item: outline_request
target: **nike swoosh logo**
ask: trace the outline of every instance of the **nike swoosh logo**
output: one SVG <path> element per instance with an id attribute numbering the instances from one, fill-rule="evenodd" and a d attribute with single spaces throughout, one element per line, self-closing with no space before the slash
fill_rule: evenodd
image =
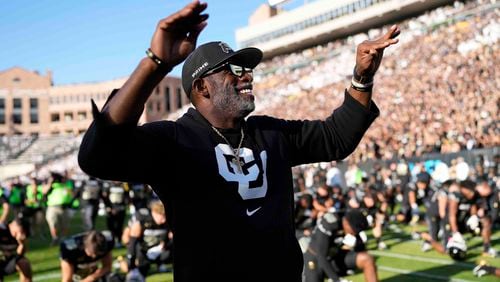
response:
<path id="1" fill-rule="evenodd" d="M 255 209 L 251 211 L 250 212 L 247 208 L 246 212 L 247 216 L 251 216 L 256 213 L 260 208 L 261 210 L 261 207 L 259 207 Z"/>

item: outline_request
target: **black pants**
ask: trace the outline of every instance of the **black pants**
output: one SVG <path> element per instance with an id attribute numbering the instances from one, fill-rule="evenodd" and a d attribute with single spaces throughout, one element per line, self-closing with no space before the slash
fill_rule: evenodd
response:
<path id="1" fill-rule="evenodd" d="M 3 278 L 4 276 L 12 274 L 16 272 L 16 265 L 18 260 L 22 258 L 22 256 L 11 256 L 2 261 L 0 261 L 0 281 L 3 281 Z"/>
<path id="2" fill-rule="evenodd" d="M 112 209 L 112 211 L 108 213 L 107 218 L 107 226 L 108 228 L 111 232 L 116 241 L 120 242 L 123 231 L 123 227 L 125 219 L 126 213 L 125 209 Z"/>
<path id="3" fill-rule="evenodd" d="M 96 204 L 87 204 L 83 206 L 82 210 L 83 222 L 85 230 L 85 231 L 89 231 L 94 229 L 95 227 L 95 223 L 98 212 L 98 205 Z"/>
<path id="4" fill-rule="evenodd" d="M 150 260 L 147 256 L 147 250 L 142 249 L 142 248 L 139 243 L 137 246 L 136 244 L 137 250 L 136 252 L 137 266 L 141 274 L 145 277 L 146 277 L 149 271 L 150 267 L 153 263 L 158 265 L 170 263 L 172 262 L 172 253 L 171 251 L 167 249 L 162 251 L 158 257 L 154 260 Z"/>
<path id="5" fill-rule="evenodd" d="M 428 226 L 429 233 L 433 240 L 437 242 L 438 241 L 438 234 L 441 227 L 441 219 L 437 216 L 435 216 L 427 214 L 426 217 L 426 222 Z"/>

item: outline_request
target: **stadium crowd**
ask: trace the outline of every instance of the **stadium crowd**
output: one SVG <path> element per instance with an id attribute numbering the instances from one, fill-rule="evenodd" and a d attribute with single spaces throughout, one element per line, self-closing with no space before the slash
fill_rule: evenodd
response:
<path id="1" fill-rule="evenodd" d="M 405 31 L 398 46 L 390 50 L 376 78 L 374 98 L 381 110 L 381 116 L 368 131 L 352 158 L 358 161 L 365 161 L 369 159 L 388 159 L 417 156 L 430 152 L 449 153 L 467 149 L 498 146 L 500 142 L 498 127 L 498 108 L 500 84 L 498 70 L 495 66 L 499 64 L 498 47 L 499 9 L 489 9 L 472 1 L 465 5 L 459 2 L 452 6 L 438 9 L 422 16 L 405 21 L 401 25 Z M 367 33 L 308 49 L 298 53 L 273 58 L 270 62 L 261 64 L 256 74 L 256 91 L 263 107 L 259 113 L 290 119 L 319 118 L 325 116 L 341 101 L 346 79 L 351 73 L 351 69 L 337 67 L 348 65 L 353 61 L 356 43 L 375 36 L 383 31 L 375 29 Z M 473 11 L 468 17 L 464 17 L 464 11 Z"/>
<path id="2" fill-rule="evenodd" d="M 466 257 L 468 233 L 482 237 L 484 255 L 497 256 L 490 242 L 491 233 L 498 225 L 498 206 L 500 202 L 499 155 L 482 156 L 471 162 L 458 157 L 447 163 L 439 159 L 425 162 L 410 162 L 406 160 L 429 153 L 445 154 L 480 148 L 494 148 L 500 145 L 498 123 L 500 95 L 500 76 L 495 66 L 500 64 L 498 53 L 499 10 L 479 1 L 469 1 L 438 9 L 401 23 L 405 32 L 399 46 L 389 51 L 376 79 L 375 98 L 382 115 L 369 130 L 358 148 L 347 161 L 347 169 L 341 169 L 341 163 L 321 163 L 294 168 L 294 191 L 296 199 L 296 233 L 306 258 L 306 267 L 320 265 L 321 255 L 311 250 L 320 233 L 344 238 L 329 248 L 350 247 L 360 252 L 366 250 L 364 229 L 371 228 L 376 248 L 386 249 L 382 234 L 394 223 L 410 223 L 414 239 L 423 241 L 422 252 L 433 248 L 458 260 Z M 129 272 L 129 278 L 147 276 L 151 264 L 158 264 L 158 270 L 166 271 L 171 259 L 173 233 L 168 230 L 164 208 L 147 185 L 98 180 L 81 174 L 76 162 L 76 156 L 72 154 L 39 167 L 32 174 L 5 181 L 1 186 L 3 209 L 0 223 L 5 226 L 9 218 L 23 227 L 26 237 L 50 235 L 51 243 L 61 245 L 61 258 L 67 262 L 63 268 L 64 276 L 69 282 L 75 275 L 103 277 L 112 272 L 109 254 L 113 248 L 127 247 L 127 257 L 119 259 L 121 269 Z M 288 119 L 319 118 L 327 115 L 342 99 L 341 95 L 353 70 L 337 68 L 354 61 L 356 43 L 380 34 L 383 29 L 375 29 L 368 32 L 295 53 L 276 57 L 260 65 L 255 73 L 255 91 L 260 100 L 258 114 L 267 114 Z M 356 230 L 357 243 L 347 241 L 343 227 L 327 225 L 337 220 L 330 215 L 341 216 L 351 210 L 361 211 L 367 219 L 367 226 Z M 68 234 L 65 229 L 79 211 L 84 223 L 80 234 Z M 95 221 L 98 215 L 106 216 L 107 231 L 95 232 Z M 344 266 L 337 265 L 335 278 L 351 273 Z M 31 270 L 26 270 L 26 260 L 20 260 L 24 267 L 21 276 L 28 282 Z M 380 160 L 366 170 L 359 165 L 369 160 Z M 79 264 L 90 266 L 82 273 L 76 273 Z M 416 228 L 418 223 L 427 225 L 427 233 Z M 467 210 L 457 209 L 457 203 L 469 205 Z M 18 253 L 10 253 L 17 258 L 24 254 L 22 247 Z M 97 270 L 96 261 L 101 261 L 104 270 Z M 477 276 L 492 272 L 481 272 L 478 267 Z M 17 244 L 24 245 L 26 240 L 19 239 Z"/>

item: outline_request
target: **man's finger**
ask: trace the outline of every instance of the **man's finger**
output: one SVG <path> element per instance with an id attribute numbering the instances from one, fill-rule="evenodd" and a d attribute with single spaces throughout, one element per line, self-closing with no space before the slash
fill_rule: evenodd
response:
<path id="1" fill-rule="evenodd" d="M 372 42 L 368 47 L 368 48 L 373 49 L 378 49 L 376 50 L 384 49 L 390 45 L 394 44 L 398 42 L 398 39 L 390 39 L 380 42 Z"/>
<path id="2" fill-rule="evenodd" d="M 207 3 L 197 3 L 199 4 L 195 6 L 193 10 L 194 13 L 199 14 L 204 11 L 207 7 Z"/>
<path id="3" fill-rule="evenodd" d="M 188 32 L 194 29 L 193 27 L 207 20 L 209 16 L 206 14 L 199 15 L 193 15 L 185 17 L 178 15 L 172 16 L 167 18 L 163 20 L 159 23 L 159 27 L 164 30 L 175 31 L 175 30 Z"/>
<path id="4" fill-rule="evenodd" d="M 205 14 L 199 14 L 207 8 L 207 3 L 201 3 L 198 1 L 193 1 L 187 5 L 181 10 L 174 14 L 160 21 L 160 28 L 165 29 L 171 24 L 175 23 L 184 24 L 191 21 L 197 24 L 205 20 L 209 17 Z"/>
<path id="5" fill-rule="evenodd" d="M 184 17 L 188 17 L 192 15 L 198 15 L 202 12 L 207 8 L 207 3 L 201 3 L 198 1 L 193 1 L 187 5 L 180 11 L 179 12 L 180 15 Z"/>
<path id="6" fill-rule="evenodd" d="M 396 37 L 400 34 L 400 30 L 398 26 L 397 25 L 393 25 L 389 30 L 383 37 L 385 39 L 392 39 Z"/>
<path id="7" fill-rule="evenodd" d="M 197 39 L 202 30 L 207 26 L 207 22 L 205 21 L 203 21 L 195 26 L 193 30 L 189 32 L 189 34 L 187 38 L 187 40 L 193 44 L 193 46 L 196 46 Z"/>

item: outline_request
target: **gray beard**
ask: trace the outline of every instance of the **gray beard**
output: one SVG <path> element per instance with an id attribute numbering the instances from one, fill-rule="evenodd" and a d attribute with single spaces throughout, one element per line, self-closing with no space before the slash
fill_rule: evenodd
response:
<path id="1" fill-rule="evenodd" d="M 217 89 L 213 99 L 214 106 L 220 111 L 225 113 L 230 116 L 238 118 L 242 118 L 245 117 L 253 111 L 255 110 L 255 105 L 254 101 L 246 100 L 241 96 L 236 91 L 233 86 L 227 86 L 229 87 Z"/>

